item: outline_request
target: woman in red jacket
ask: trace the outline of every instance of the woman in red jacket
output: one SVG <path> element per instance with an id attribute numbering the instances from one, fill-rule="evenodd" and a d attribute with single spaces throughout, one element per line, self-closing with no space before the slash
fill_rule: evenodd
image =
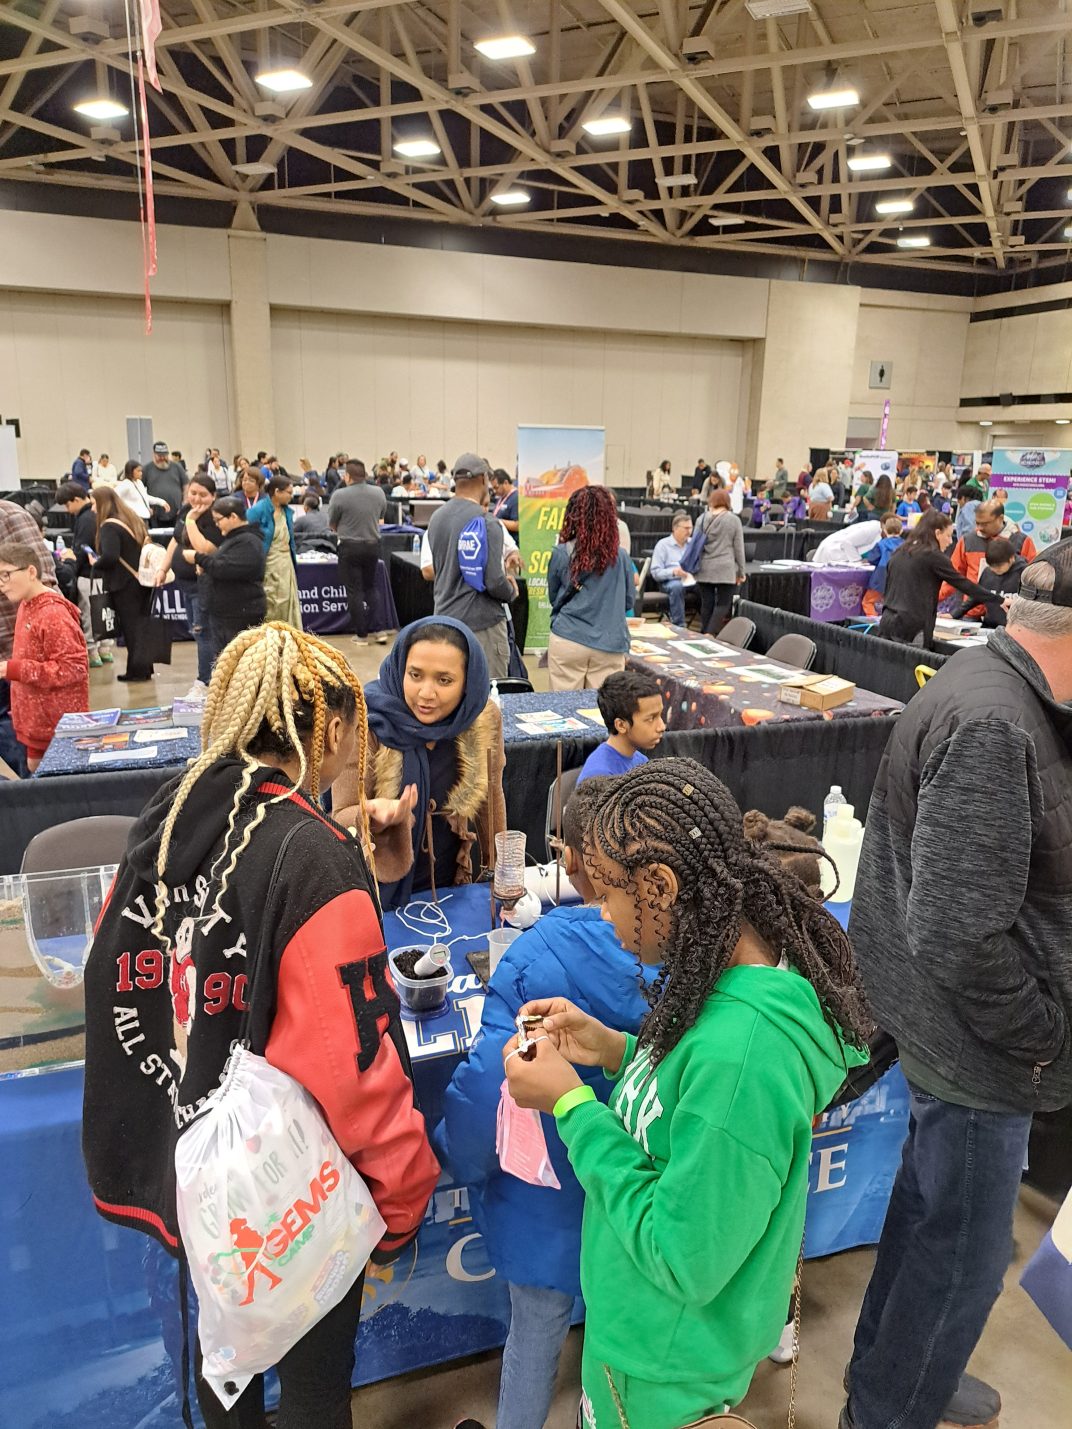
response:
<path id="1" fill-rule="evenodd" d="M 219 1080 L 237 1038 L 302 1084 L 318 1102 L 334 1137 L 364 1179 L 388 1228 L 371 1261 L 389 1265 L 415 1237 L 439 1172 L 414 1097 L 398 999 L 389 974 L 363 808 L 356 839 L 322 813 L 318 798 L 351 758 L 363 763 L 367 734 L 362 687 L 340 653 L 311 636 L 275 622 L 238 635 L 217 660 L 204 709 L 201 756 L 153 798 L 135 827 L 93 941 L 85 975 L 86 1054 L 83 1146 L 91 1189 L 101 1215 L 147 1233 L 172 1254 L 181 1253 L 176 1211 L 175 1143 Z M 308 1331 L 280 1361 L 279 1429 L 349 1429 L 354 1342 L 361 1305 L 363 1270 L 341 1302 Z M 211 1389 L 199 1379 L 199 1399 L 208 1429 L 235 1423 L 263 1424 L 263 1384 L 258 1376 L 227 1415 Z"/>
<path id="2" fill-rule="evenodd" d="M 18 542 L 0 543 L 0 590 L 17 608 L 12 658 L 0 662 L 0 677 L 11 683 L 11 715 L 16 737 L 25 749 L 29 771 L 37 770 L 63 713 L 88 710 L 88 653 L 77 608 L 57 591 L 45 587 L 40 578 L 40 556 L 35 548 Z"/>

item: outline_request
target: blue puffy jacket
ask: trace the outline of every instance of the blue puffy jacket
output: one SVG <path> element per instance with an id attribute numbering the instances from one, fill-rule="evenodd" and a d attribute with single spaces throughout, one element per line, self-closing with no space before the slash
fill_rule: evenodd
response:
<path id="1" fill-rule="evenodd" d="M 503 1079 L 502 1046 L 516 1032 L 515 1018 L 522 1004 L 537 998 L 564 997 L 613 1028 L 635 1032 L 648 1006 L 640 992 L 641 979 L 650 984 L 658 969 L 643 967 L 622 948 L 612 927 L 601 920 L 599 908 L 576 905 L 552 910 L 507 949 L 489 985 L 478 1033 L 467 1060 L 456 1069 L 445 1095 L 444 1117 L 431 1135 L 437 1154 L 459 1181 L 468 1185 L 475 1222 L 485 1239 L 489 1259 L 497 1272 L 513 1283 L 556 1289 L 567 1294 L 580 1295 L 579 1260 L 584 1195 L 550 1115 L 542 1116 L 548 1151 L 562 1190 L 533 1186 L 501 1171 L 495 1149 L 497 1112 Z M 605 1102 L 613 1087 L 599 1069 L 579 1067 L 578 1072 Z"/>

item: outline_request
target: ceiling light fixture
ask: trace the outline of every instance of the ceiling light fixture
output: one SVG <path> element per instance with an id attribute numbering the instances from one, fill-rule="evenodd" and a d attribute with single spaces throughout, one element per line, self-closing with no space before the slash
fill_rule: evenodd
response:
<path id="1" fill-rule="evenodd" d="M 810 13 L 813 8 L 809 0 L 746 0 L 745 7 L 752 18 L 756 20 L 774 19 L 794 14 Z"/>
<path id="2" fill-rule="evenodd" d="M 698 181 L 694 173 L 688 172 L 677 175 L 669 174 L 656 179 L 656 184 L 661 188 L 690 187 L 696 185 Z"/>
<path id="3" fill-rule="evenodd" d="M 743 226 L 746 221 L 744 218 L 736 216 L 711 216 L 708 220 L 709 224 L 716 227 Z"/>
<path id="4" fill-rule="evenodd" d="M 848 158 L 847 163 L 850 170 L 856 172 L 872 172 L 886 169 L 892 167 L 892 159 L 888 154 L 882 153 L 858 154 Z"/>
<path id="5" fill-rule="evenodd" d="M 1072 226 L 1067 226 L 1063 231 L 1063 236 L 1067 239 L 1072 239 Z"/>
<path id="6" fill-rule="evenodd" d="M 268 176 L 277 173 L 274 165 L 257 161 L 249 161 L 233 165 L 234 171 L 249 176 Z"/>
<path id="7" fill-rule="evenodd" d="M 494 61 L 499 61 L 525 57 L 535 54 L 536 48 L 527 37 L 516 35 L 490 38 L 474 42 L 474 48 L 485 57 Z"/>
<path id="8" fill-rule="evenodd" d="M 527 191 L 520 189 L 507 189 L 490 195 L 492 203 L 504 207 L 525 205 L 531 201 L 531 196 Z"/>
<path id="9" fill-rule="evenodd" d="M 295 67 L 282 67 L 272 70 L 263 71 L 255 76 L 256 83 L 276 94 L 292 93 L 312 88 L 313 80 Z"/>
<path id="10" fill-rule="evenodd" d="M 125 105 L 107 96 L 100 96 L 88 99 L 78 103 L 73 106 L 75 112 L 87 118 L 100 121 L 117 119 L 129 115 L 129 110 Z"/>
<path id="11" fill-rule="evenodd" d="M 994 423 L 990 420 L 981 420 L 977 423 L 982 427 L 992 427 Z"/>
<path id="12" fill-rule="evenodd" d="M 395 152 L 405 158 L 411 159 L 430 158 L 439 156 L 442 152 L 440 146 L 431 139 L 424 138 L 396 142 L 393 147 Z"/>
<path id="13" fill-rule="evenodd" d="M 588 120 L 581 125 L 584 131 L 594 137 L 606 137 L 628 133 L 631 128 L 631 121 L 623 116 L 605 116 Z"/>
<path id="14" fill-rule="evenodd" d="M 1055 419 L 1055 425 L 1069 425 L 1071 419 Z"/>
<path id="15" fill-rule="evenodd" d="M 919 249 L 931 246 L 931 238 L 925 235 L 909 235 L 897 239 L 897 247 L 904 249 Z"/>
<path id="16" fill-rule="evenodd" d="M 884 215 L 907 214 L 914 210 L 915 205 L 913 199 L 890 199 L 877 202 L 875 206 L 875 212 Z"/>
<path id="17" fill-rule="evenodd" d="M 858 105 L 860 101 L 859 93 L 854 89 L 849 87 L 840 89 L 831 89 L 810 94 L 807 98 L 808 105 L 814 111 L 820 111 L 845 108 Z"/>

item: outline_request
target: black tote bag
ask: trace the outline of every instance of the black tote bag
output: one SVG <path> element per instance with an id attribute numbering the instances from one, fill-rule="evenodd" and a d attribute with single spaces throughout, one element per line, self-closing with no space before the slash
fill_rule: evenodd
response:
<path id="1" fill-rule="evenodd" d="M 142 619 L 139 626 L 138 647 L 138 655 L 147 667 L 156 664 L 171 665 L 171 625 L 158 608 L 158 602 L 162 600 L 162 592 L 154 589 L 150 598 L 148 613 Z"/>
<path id="2" fill-rule="evenodd" d="M 90 584 L 89 604 L 93 637 L 97 642 L 114 641 L 120 633 L 117 612 L 111 594 L 101 588 L 94 589 L 94 583 Z"/>

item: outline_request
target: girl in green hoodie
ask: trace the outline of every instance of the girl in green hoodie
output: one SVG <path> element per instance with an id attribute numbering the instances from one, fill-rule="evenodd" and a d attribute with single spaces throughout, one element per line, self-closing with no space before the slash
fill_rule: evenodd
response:
<path id="1" fill-rule="evenodd" d="M 852 1068 L 867 1059 L 860 1049 L 869 1023 L 846 934 L 797 879 L 743 833 L 741 814 L 725 786 L 693 760 L 659 759 L 618 779 L 585 835 L 585 868 L 623 945 L 644 963 L 663 964 L 648 994 L 651 1008 L 636 1037 L 611 1030 L 562 999 L 529 1003 L 521 1012 L 542 1017 L 545 1033 L 531 1061 L 518 1056 L 515 1038 L 503 1050 L 510 1091 L 519 1105 L 553 1113 L 586 1196 L 580 1265 L 587 1320 L 582 1370 L 582 1422 L 586 1429 L 675 1429 L 741 1401 L 757 1364 L 779 1341 L 802 1241 L 812 1125 Z M 600 1065 L 616 1087 L 608 1106 L 600 1103 L 571 1065 Z"/>

